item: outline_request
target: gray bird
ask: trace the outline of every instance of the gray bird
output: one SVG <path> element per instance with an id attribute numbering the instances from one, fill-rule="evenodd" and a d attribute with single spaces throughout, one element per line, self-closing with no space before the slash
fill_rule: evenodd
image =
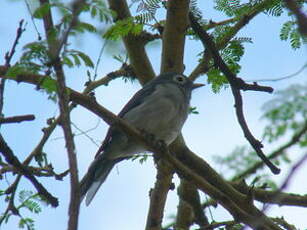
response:
<path id="1" fill-rule="evenodd" d="M 149 82 L 131 98 L 118 115 L 135 127 L 146 132 L 154 135 L 157 140 L 162 140 L 168 145 L 174 141 L 181 131 L 183 125 L 188 116 L 190 99 L 192 90 L 203 85 L 201 84 L 195 84 L 183 75 L 175 73 L 164 73 Z M 114 127 L 110 127 L 103 143 L 90 166 L 87 173 L 81 181 L 80 185 L 81 201 L 86 195 L 86 205 L 89 205 L 99 188 L 106 178 L 115 164 L 125 159 L 129 159 L 132 156 L 146 151 L 145 147 L 119 129 Z"/>

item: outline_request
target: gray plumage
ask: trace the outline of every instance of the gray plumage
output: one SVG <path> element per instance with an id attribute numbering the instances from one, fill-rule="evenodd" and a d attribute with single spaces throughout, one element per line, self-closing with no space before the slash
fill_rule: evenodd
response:
<path id="1" fill-rule="evenodd" d="M 167 145 L 174 141 L 180 132 L 185 121 L 188 115 L 190 98 L 192 90 L 202 85 L 194 84 L 183 75 L 174 73 L 165 73 L 157 77 L 148 83 L 140 90 L 135 94 L 118 115 L 140 130 L 144 130 L 149 133 L 154 135 L 157 140 L 164 140 Z M 123 132 L 117 128 L 110 127 L 103 143 L 96 155 L 94 160 L 90 166 L 87 173 L 81 181 L 80 187 L 82 200 L 86 194 L 86 205 L 89 205 L 102 183 L 103 183 L 115 164 L 122 160 L 130 158 L 132 155 L 145 152 L 146 148 L 140 143 L 129 137 Z"/>

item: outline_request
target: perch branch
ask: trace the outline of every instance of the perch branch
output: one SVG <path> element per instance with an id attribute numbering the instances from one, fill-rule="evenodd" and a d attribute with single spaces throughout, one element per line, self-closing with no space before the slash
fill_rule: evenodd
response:
<path id="1" fill-rule="evenodd" d="M 139 80 L 142 85 L 148 81 L 155 77 L 155 73 L 148 57 L 145 48 L 145 44 L 146 44 L 143 40 L 142 36 L 134 35 L 130 34 L 122 38 L 129 57 L 130 62 Z M 116 12 L 116 18 L 113 20 L 120 20 L 131 17 L 131 13 L 130 12 L 126 0 L 108 0 L 109 5 L 110 9 Z"/>
<path id="2" fill-rule="evenodd" d="M 83 95 L 71 89 L 67 89 L 69 92 L 70 100 L 86 108 L 107 122 L 109 125 L 119 127 L 129 135 L 144 143 L 148 150 L 154 152 L 171 163 L 178 174 L 188 180 L 190 180 L 201 190 L 215 199 L 233 215 L 235 219 L 248 225 L 255 228 L 259 228 L 271 230 L 281 230 L 277 226 L 262 213 L 250 202 L 246 202 L 246 196 L 238 192 L 228 184 L 209 166 L 200 158 L 197 157 L 184 146 L 185 150 L 174 148 L 172 152 L 179 154 L 180 160 L 171 155 L 166 147 L 159 142 L 158 144 L 153 144 L 151 140 L 146 139 L 140 132 L 123 120 L 119 118 L 101 106 L 91 97 Z M 37 85 L 41 83 L 43 79 L 40 75 L 27 74 L 20 74 L 17 78 L 12 80 L 22 82 L 26 82 Z M 7 78 L 12 79 L 12 77 L 5 76 Z M 184 153 L 188 150 L 189 154 Z"/>

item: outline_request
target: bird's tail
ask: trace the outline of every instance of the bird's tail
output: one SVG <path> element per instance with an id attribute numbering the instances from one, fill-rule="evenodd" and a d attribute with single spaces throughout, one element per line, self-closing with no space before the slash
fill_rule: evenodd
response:
<path id="1" fill-rule="evenodd" d="M 87 206 L 89 205 L 97 192 L 101 185 L 105 180 L 110 172 L 114 166 L 119 160 L 110 160 L 105 158 L 99 159 L 99 156 L 90 166 L 87 173 L 83 178 L 80 183 L 80 187 L 81 201 L 83 200 L 86 195 L 86 199 L 85 201 Z"/>

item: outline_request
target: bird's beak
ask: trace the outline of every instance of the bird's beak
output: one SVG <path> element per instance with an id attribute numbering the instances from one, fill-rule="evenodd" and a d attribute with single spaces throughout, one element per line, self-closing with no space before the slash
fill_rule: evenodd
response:
<path id="1" fill-rule="evenodd" d="M 205 84 L 196 83 L 192 85 L 192 90 L 197 89 L 195 88 L 199 88 L 205 85 Z"/>

